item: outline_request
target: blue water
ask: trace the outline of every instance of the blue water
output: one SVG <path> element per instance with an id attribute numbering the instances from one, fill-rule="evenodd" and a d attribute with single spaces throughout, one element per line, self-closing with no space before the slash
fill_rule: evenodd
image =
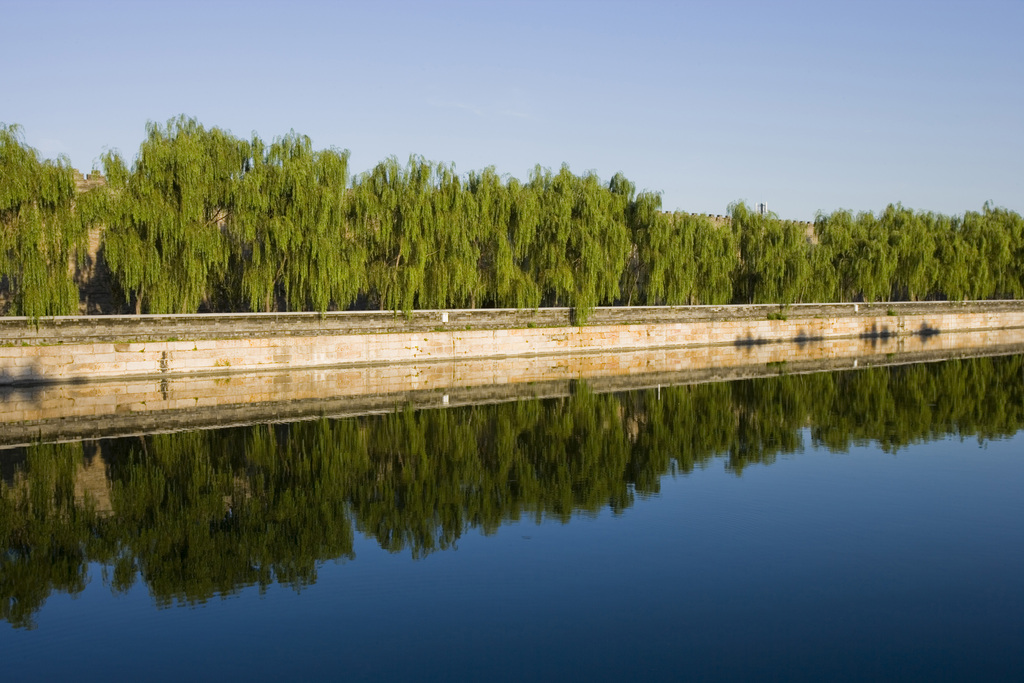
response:
<path id="1" fill-rule="evenodd" d="M 451 548 L 414 559 L 408 551 L 392 553 L 357 531 L 351 559 L 319 562 L 315 582 L 297 590 L 289 585 L 247 586 L 200 604 L 158 607 L 144 580 L 122 595 L 114 595 L 104 577 L 111 568 L 95 561 L 88 566 L 89 584 L 75 596 L 51 593 L 29 629 L 0 624 L 0 657 L 6 680 L 205 680 L 248 679 L 445 680 L 1024 680 L 1024 433 L 983 441 L 953 435 L 888 452 L 871 442 L 839 453 L 813 446 L 809 429 L 800 430 L 801 447 L 766 465 L 747 466 L 740 477 L 716 459 L 688 474 L 665 473 L 658 493 L 636 495 L 632 505 L 621 511 L 578 512 L 566 523 L 556 519 L 507 521 L 491 534 L 468 528 Z"/>

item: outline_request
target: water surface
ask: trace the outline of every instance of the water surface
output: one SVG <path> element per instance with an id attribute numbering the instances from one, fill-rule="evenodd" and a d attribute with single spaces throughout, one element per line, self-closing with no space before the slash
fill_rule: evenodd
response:
<path id="1" fill-rule="evenodd" d="M 375 679 L 707 679 L 1020 679 L 1024 671 L 1024 357 L 1012 356 L 600 394 L 581 384 L 565 398 L 271 425 L 36 446 L 0 452 L 0 651 L 10 678 L 285 678 L 321 676 Z"/>

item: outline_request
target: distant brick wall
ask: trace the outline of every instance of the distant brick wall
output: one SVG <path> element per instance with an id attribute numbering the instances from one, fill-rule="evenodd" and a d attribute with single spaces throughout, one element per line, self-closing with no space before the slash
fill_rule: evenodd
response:
<path id="1" fill-rule="evenodd" d="M 79 313 L 85 315 L 120 313 L 123 307 L 122 303 L 114 301 L 111 275 L 104 256 L 103 235 L 106 226 L 96 226 L 90 230 L 87 237 L 86 252 L 83 259 L 72 263 L 75 283 L 79 292 Z M 96 170 L 84 176 L 77 169 L 73 169 L 76 190 L 81 193 L 107 185 L 105 177 Z"/>
<path id="2" fill-rule="evenodd" d="M 689 213 L 690 216 L 700 216 L 705 217 L 718 227 L 723 228 L 731 227 L 732 219 L 731 215 L 700 214 L 696 213 Z M 817 245 L 818 241 L 815 229 L 815 223 L 806 221 L 788 221 L 804 227 L 806 241 Z M 671 216 L 676 213 L 680 213 L 684 214 L 687 212 L 666 212 L 661 213 Z"/>
<path id="3" fill-rule="evenodd" d="M 106 186 L 107 182 L 105 177 L 98 171 L 94 170 L 85 176 L 77 169 L 72 169 L 72 173 L 77 192 L 84 192 L 99 187 Z"/>

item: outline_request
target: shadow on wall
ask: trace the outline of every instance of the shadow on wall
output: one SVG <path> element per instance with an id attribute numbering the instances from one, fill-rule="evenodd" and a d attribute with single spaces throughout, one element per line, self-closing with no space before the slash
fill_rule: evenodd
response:
<path id="1" fill-rule="evenodd" d="M 13 298 L 10 283 L 7 277 L 0 275 L 0 316 L 12 314 Z"/>
<path id="2" fill-rule="evenodd" d="M 887 339 L 892 337 L 896 337 L 898 333 L 896 331 L 892 331 L 888 325 L 879 326 L 877 323 L 872 325 L 871 330 L 864 332 L 859 335 L 859 338 L 867 340 Z"/>
<path id="3" fill-rule="evenodd" d="M 794 343 L 802 350 L 812 343 L 825 341 L 826 337 L 819 335 L 811 335 L 801 329 L 795 337 L 788 339 L 774 339 L 756 338 L 748 332 L 746 336 L 737 337 L 732 344 L 737 348 L 750 348 L 771 343 Z M 898 331 L 886 325 L 873 324 L 871 329 L 860 334 L 857 338 L 868 342 L 875 348 L 880 341 L 887 342 L 900 336 Z M 926 322 L 922 322 L 920 328 L 911 334 L 925 340 L 938 334 L 942 331 Z"/>
<path id="4" fill-rule="evenodd" d="M 20 401 L 31 400 L 36 400 L 45 381 L 34 365 L 25 370 L 17 373 L 12 372 L 10 368 L 0 368 L 0 409 Z"/>
<path id="5" fill-rule="evenodd" d="M 105 248 L 99 241 L 99 233 L 94 234 L 90 233 L 88 251 L 81 260 L 75 260 L 70 264 L 74 274 L 73 279 L 78 292 L 78 313 L 86 315 L 108 315 L 128 312 L 127 304 L 122 302 L 122 298 L 105 259 Z M 0 316 L 13 314 L 14 299 L 9 278 L 0 275 Z"/>
<path id="6" fill-rule="evenodd" d="M 764 345 L 770 343 L 770 341 L 766 339 L 753 337 L 749 331 L 746 337 L 737 337 L 734 341 L 733 346 L 739 348 L 747 347 L 749 348 Z"/>
<path id="7" fill-rule="evenodd" d="M 94 228 L 89 235 L 87 252 L 81 262 L 75 262 L 74 277 L 79 295 L 79 313 L 89 315 L 101 315 L 127 313 L 126 304 L 117 303 L 121 298 L 105 258 L 105 245 L 101 242 L 102 229 Z"/>
<path id="8" fill-rule="evenodd" d="M 67 385 L 75 385 L 88 383 L 90 379 L 83 377 L 64 377 L 56 379 L 44 375 L 38 371 L 38 359 L 33 359 L 29 368 L 21 367 L 19 372 L 12 372 L 11 368 L 0 368 L 0 409 L 6 403 L 13 401 L 23 400 L 26 396 L 34 399 L 44 385 L 62 384 Z"/>
<path id="9" fill-rule="evenodd" d="M 825 337 L 821 335 L 809 335 L 805 330 L 801 329 L 793 340 L 802 351 L 808 344 L 815 342 L 821 342 L 825 340 Z"/>

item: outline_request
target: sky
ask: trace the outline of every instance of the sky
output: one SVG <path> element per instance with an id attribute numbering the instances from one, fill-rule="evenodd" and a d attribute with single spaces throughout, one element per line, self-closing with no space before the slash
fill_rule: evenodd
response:
<path id="1" fill-rule="evenodd" d="M 1024 0 L 799 2 L 545 0 L 541 1 L 410 2 L 110 1 L 0 0 L 0 123 L 22 125 L 25 141 L 46 158 L 64 155 L 85 172 L 110 148 L 133 160 L 150 121 L 163 122 L 182 113 L 246 139 L 255 133 L 267 142 L 292 130 L 310 136 L 315 147 L 351 150 L 350 169 L 363 173 L 391 154 L 404 162 L 411 154 L 453 164 L 461 174 L 491 166 L 499 172 L 525 180 L 536 164 L 556 171 L 565 163 L 576 174 L 592 171 L 605 180 L 620 171 L 642 190 L 660 192 L 664 209 L 723 215 L 732 201 L 762 202 L 783 218 L 803 220 L 841 208 L 879 212 L 890 203 L 949 214 L 981 209 L 984 202 L 1024 212 Z"/>

